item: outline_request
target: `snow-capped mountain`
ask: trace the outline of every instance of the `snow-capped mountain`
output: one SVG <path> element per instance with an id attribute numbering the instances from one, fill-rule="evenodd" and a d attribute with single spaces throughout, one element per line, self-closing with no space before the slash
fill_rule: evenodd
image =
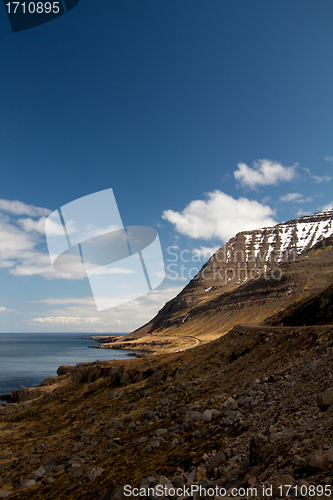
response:
<path id="1" fill-rule="evenodd" d="M 308 216 L 301 217 L 272 227 L 241 232 L 232 238 L 213 255 L 198 273 L 176 297 L 167 303 L 151 321 L 135 333 L 140 335 L 166 328 L 181 328 L 183 333 L 192 334 L 192 324 L 203 335 L 220 336 L 238 322 L 254 322 L 261 321 L 282 310 L 290 304 L 322 291 L 333 284 L 333 209 Z"/>
<path id="2" fill-rule="evenodd" d="M 218 288 L 225 286 L 233 287 L 236 283 L 240 284 L 252 278 L 257 278 L 269 271 L 275 272 L 276 278 L 280 265 L 294 259 L 311 248 L 317 243 L 323 239 L 333 235 L 333 210 L 323 211 L 310 216 L 305 216 L 271 227 L 241 232 L 232 238 L 215 253 L 204 266 L 194 280 L 197 286 L 200 282 L 207 289 L 211 287 Z"/>
<path id="3" fill-rule="evenodd" d="M 333 233 L 333 210 L 325 212 L 321 212 L 311 216 L 306 216 L 283 223 L 278 224 L 271 228 L 266 228 L 239 233 L 226 244 L 229 256 L 231 259 L 238 241 L 242 241 L 247 262 L 250 253 L 252 253 L 255 260 L 268 263 L 272 261 L 274 256 L 274 262 L 280 262 L 284 260 L 288 260 L 288 254 L 293 257 L 309 249 L 324 238 L 331 236 Z M 263 258 L 259 259 L 261 254 L 265 254 Z"/>

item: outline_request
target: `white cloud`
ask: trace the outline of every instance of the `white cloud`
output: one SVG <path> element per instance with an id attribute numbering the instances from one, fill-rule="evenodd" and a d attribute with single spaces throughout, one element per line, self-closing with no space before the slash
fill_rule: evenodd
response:
<path id="1" fill-rule="evenodd" d="M 16 262 L 14 267 L 10 270 L 10 273 L 16 276 L 41 276 L 47 279 L 56 279 L 79 280 L 84 279 L 87 275 L 78 272 L 74 274 L 62 273 L 54 270 L 51 264 L 50 258 L 48 253 L 39 252 L 35 250 L 28 256 L 21 258 L 21 262 Z"/>
<path id="2" fill-rule="evenodd" d="M 255 189 L 259 186 L 270 185 L 277 185 L 279 182 L 292 180 L 296 174 L 296 165 L 288 167 L 283 166 L 281 163 L 264 159 L 253 162 L 253 167 L 249 167 L 246 163 L 238 163 L 238 170 L 234 171 L 234 177 L 243 187 L 247 187 L 251 189 Z"/>
<path id="3" fill-rule="evenodd" d="M 3 212 L 18 216 L 23 215 L 34 217 L 40 217 L 50 215 L 51 211 L 47 209 L 26 204 L 22 202 L 15 200 L 8 200 L 0 199 L 0 208 Z"/>
<path id="4" fill-rule="evenodd" d="M 243 198 L 236 199 L 218 190 L 216 190 L 207 194 L 208 200 L 193 200 L 181 213 L 171 210 L 167 210 L 163 212 L 162 218 L 174 224 L 176 230 L 180 233 L 197 239 L 200 238 L 208 240 L 213 238 L 217 238 L 226 241 L 240 231 L 256 229 L 256 228 L 275 225 L 276 223 L 273 218 L 274 212 L 268 205 L 264 205 L 254 200 Z"/>
<path id="5" fill-rule="evenodd" d="M 197 256 L 200 258 L 207 260 L 221 247 L 217 246 L 211 247 L 206 247 L 201 245 L 199 248 L 196 248 L 192 250 L 193 255 Z"/>
<path id="6" fill-rule="evenodd" d="M 30 255 L 34 248 L 37 242 L 35 238 L 31 235 L 23 231 L 18 228 L 13 224 L 5 222 L 0 222 L 0 261 L 15 260 L 24 258 Z"/>
<path id="7" fill-rule="evenodd" d="M 92 306 L 95 304 L 94 300 L 92 296 L 90 297 L 91 296 L 87 297 L 73 297 L 53 298 L 49 298 L 37 300 L 30 301 L 30 302 L 44 304 L 52 306 L 65 305 L 71 305 L 88 306 Z"/>
<path id="8" fill-rule="evenodd" d="M 0 314 L 8 313 L 12 313 L 19 314 L 19 311 L 2 306 L 0 306 Z"/>
<path id="9" fill-rule="evenodd" d="M 10 214 L 10 216 L 0 212 L 0 269 L 8 269 L 11 274 L 17 276 L 42 276 L 47 279 L 60 279 L 75 280 L 84 278 L 86 274 L 69 274 L 56 272 L 53 268 L 46 248 L 45 229 L 45 223 L 46 215 L 50 213 L 48 209 L 27 205 L 18 201 L 0 200 L 0 209 Z M 53 230 L 55 234 L 59 230 L 54 223 Z M 27 215 L 27 217 L 22 217 L 22 215 Z"/>
<path id="10" fill-rule="evenodd" d="M 266 204 L 272 200 L 272 197 L 270 196 L 265 196 L 261 201 L 261 203 L 265 205 Z"/>
<path id="11" fill-rule="evenodd" d="M 63 305 L 68 307 L 60 308 L 55 307 L 48 310 L 45 314 L 34 318 L 30 323 L 35 329 L 39 326 L 42 328 L 54 329 L 54 331 L 70 331 L 110 333 L 108 332 L 126 333 L 130 332 L 140 327 L 153 318 L 165 303 L 174 297 L 181 291 L 182 287 L 173 287 L 165 289 L 157 289 L 138 299 L 108 310 L 97 313 L 93 299 L 89 297 L 81 298 L 72 298 L 68 297 L 55 299 L 45 299 L 39 302 L 44 303 L 50 306 L 59 306 Z"/>
<path id="12" fill-rule="evenodd" d="M 41 218 L 37 220 L 33 220 L 33 219 L 26 217 L 28 218 L 18 219 L 17 223 L 21 226 L 24 231 L 28 232 L 32 232 L 34 231 L 40 234 L 45 235 L 45 223 L 46 217 L 41 217 Z M 63 234 L 63 231 L 59 234 Z"/>
<path id="13" fill-rule="evenodd" d="M 312 215 L 312 212 L 307 210 L 301 209 L 296 213 L 297 217 L 302 217 L 308 215 Z"/>
<path id="14" fill-rule="evenodd" d="M 310 202 L 314 200 L 310 197 L 303 198 L 305 197 L 300 193 L 290 193 L 286 195 L 280 197 L 280 201 L 285 202 L 290 202 L 301 203 Z"/>
<path id="15" fill-rule="evenodd" d="M 45 230 L 45 216 L 39 216 L 43 213 L 49 213 L 48 209 L 31 206 L 17 201 L 0 200 L 0 209 L 4 210 L 11 211 L 11 216 L 5 215 L 0 212 L 0 269 L 8 269 L 10 273 L 16 276 L 42 276 L 48 279 L 81 279 L 86 276 L 81 275 L 74 275 L 56 272 L 52 267 L 49 255 L 46 249 Z M 24 211 L 27 213 L 35 215 L 36 219 L 30 217 L 16 218 L 17 214 L 22 215 Z"/>
<path id="16" fill-rule="evenodd" d="M 0 259 L 0 268 L 3 269 L 7 269 L 12 267 L 15 266 L 15 261 L 7 260 L 3 260 L 1 261 Z"/>
<path id="17" fill-rule="evenodd" d="M 322 176 L 312 175 L 312 177 L 317 183 L 328 182 L 331 180 L 331 176 L 327 176 L 327 175 Z"/>
<path id="18" fill-rule="evenodd" d="M 21 276 L 43 275 L 45 277 L 59 278 L 51 265 L 49 254 L 40 252 L 36 248 L 41 242 L 38 235 L 19 229 L 14 223 L 0 222 L 0 268 L 9 269 L 11 274 Z"/>
<path id="19" fill-rule="evenodd" d="M 324 160 L 328 162 L 333 163 L 333 156 L 326 156 L 325 155 Z"/>
<path id="20" fill-rule="evenodd" d="M 113 275 L 122 275 L 135 274 L 135 271 L 130 269 L 118 267 L 110 268 L 104 267 L 97 267 L 89 271 L 90 276 L 92 275 L 96 276 Z M 89 265 L 89 262 L 88 264 L 85 265 Z"/>
<path id="21" fill-rule="evenodd" d="M 322 210 L 323 211 L 332 210 L 333 208 L 333 201 L 323 207 Z"/>
<path id="22" fill-rule="evenodd" d="M 287 202 L 297 201 L 298 200 L 303 199 L 303 195 L 299 193 L 290 193 L 286 195 L 280 197 L 280 201 Z"/>

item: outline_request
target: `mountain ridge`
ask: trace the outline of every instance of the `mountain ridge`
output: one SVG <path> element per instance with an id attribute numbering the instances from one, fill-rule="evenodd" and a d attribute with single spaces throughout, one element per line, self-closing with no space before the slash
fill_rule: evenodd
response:
<path id="1" fill-rule="evenodd" d="M 255 323 L 262 322 L 281 311 L 294 302 L 321 292 L 331 284 L 333 273 L 333 209 L 281 223 L 273 227 L 240 232 L 219 249 L 204 265 L 201 270 L 175 298 L 166 303 L 153 319 L 134 332 L 123 337 L 111 339 L 111 344 L 104 336 L 104 348 L 122 347 L 156 351 L 161 348 L 178 350 L 183 348 L 180 344 L 181 337 L 197 339 L 201 342 L 207 342 L 227 333 L 237 323 Z M 260 237 L 261 245 L 257 244 Z"/>
<path id="2" fill-rule="evenodd" d="M 262 486 L 271 487 L 275 498 L 281 497 L 286 485 L 293 485 L 310 497 L 310 485 L 327 486 L 331 496 L 333 449 L 332 429 L 333 425 L 333 235 L 320 240 L 294 258 L 279 264 L 283 273 L 278 280 L 268 276 L 237 283 L 226 291 L 212 290 L 196 296 L 192 306 L 174 311 L 172 306 L 177 298 L 164 307 L 155 331 L 147 332 L 154 324 L 146 324 L 146 331 L 122 341 L 130 348 L 145 348 L 151 353 L 139 359 L 116 360 L 59 367 L 57 378 L 45 380 L 38 388 L 15 390 L 8 406 L 0 406 L 1 472 L 0 497 L 41 500 L 75 499 L 121 500 L 138 498 L 125 495 L 124 484 L 139 487 L 162 485 L 176 486 L 193 484 L 225 487 L 225 494 L 213 498 L 229 498 L 233 488 L 258 487 L 258 496 L 238 494 L 237 498 L 264 498 Z M 120 347 L 123 343 L 109 342 L 108 348 Z M 179 500 L 185 496 L 168 495 Z"/>

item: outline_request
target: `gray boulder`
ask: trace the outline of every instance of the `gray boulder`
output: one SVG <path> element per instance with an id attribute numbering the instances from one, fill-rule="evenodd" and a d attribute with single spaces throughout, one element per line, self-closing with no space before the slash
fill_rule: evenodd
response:
<path id="1" fill-rule="evenodd" d="M 32 473 L 33 478 L 36 480 L 41 479 L 46 473 L 45 468 L 41 466 Z"/>
<path id="2" fill-rule="evenodd" d="M 24 479 L 21 484 L 21 488 L 23 489 L 27 489 L 32 487 L 36 485 L 36 481 L 33 479 Z"/>
<path id="3" fill-rule="evenodd" d="M 99 467 L 94 467 L 96 468 L 91 469 L 85 476 L 88 481 L 93 481 L 104 472 L 103 468 Z"/>

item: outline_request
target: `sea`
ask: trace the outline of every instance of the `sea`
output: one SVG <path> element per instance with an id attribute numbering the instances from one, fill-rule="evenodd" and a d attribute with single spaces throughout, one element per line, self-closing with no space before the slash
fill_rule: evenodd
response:
<path id="1" fill-rule="evenodd" d="M 8 334 L 0 332 L 0 395 L 9 394 L 12 390 L 37 386 L 46 378 L 55 377 L 58 367 L 62 365 L 73 365 L 83 362 L 90 362 L 98 360 L 126 359 L 130 351 L 106 349 L 92 349 L 88 346 L 98 346 L 97 342 L 88 337 L 99 334 L 73 333 L 28 333 L 20 334 L 14 333 Z"/>

